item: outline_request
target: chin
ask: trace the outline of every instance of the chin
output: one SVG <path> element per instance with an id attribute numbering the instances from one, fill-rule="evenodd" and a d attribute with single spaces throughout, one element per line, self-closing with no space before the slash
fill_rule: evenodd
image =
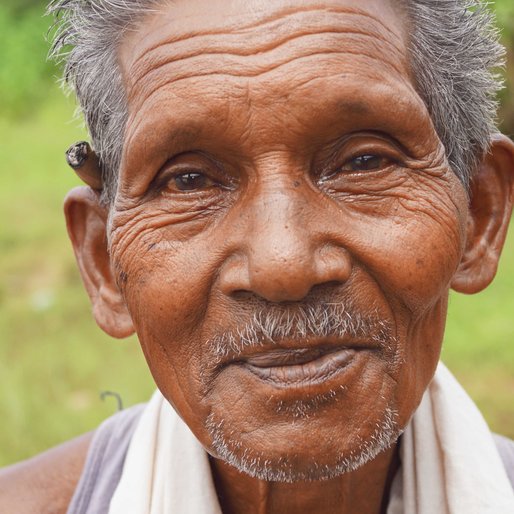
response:
<path id="1" fill-rule="evenodd" d="M 395 444 L 402 432 L 402 428 L 398 425 L 398 415 L 396 411 L 388 408 L 374 424 L 374 429 L 365 434 L 356 434 L 352 437 L 344 436 L 340 438 L 330 437 L 320 443 L 319 436 L 313 434 L 311 444 L 307 446 L 304 433 L 301 441 L 296 445 L 296 436 L 288 439 L 287 444 L 283 444 L 282 438 L 268 437 L 268 448 L 262 442 L 252 445 L 250 441 L 238 438 L 236 430 L 227 430 L 224 421 L 216 419 L 213 415 L 209 416 L 206 427 L 212 441 L 209 453 L 234 467 L 239 471 L 261 480 L 276 482 L 287 482 L 327 480 L 358 469 Z"/>

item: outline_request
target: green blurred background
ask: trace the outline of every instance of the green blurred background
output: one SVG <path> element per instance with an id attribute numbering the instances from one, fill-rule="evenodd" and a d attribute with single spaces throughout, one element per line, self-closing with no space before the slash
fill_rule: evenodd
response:
<path id="1" fill-rule="evenodd" d="M 45 2 L 30 0 L 0 0 L 0 164 L 1 168 L 0 211 L 0 466 L 19 460 L 92 428 L 117 409 L 115 399 L 100 400 L 100 392 L 109 390 L 119 393 L 127 405 L 146 400 L 154 388 L 135 338 L 120 341 L 109 339 L 95 325 L 65 232 L 61 206 L 65 193 L 79 182 L 64 161 L 64 151 L 68 145 L 86 136 L 80 122 L 72 121 L 75 105 L 71 98 L 66 99 L 56 84 L 58 70 L 45 60 L 48 46 L 43 39 L 51 20 L 43 17 Z M 487 291 L 472 297 L 452 294 L 443 358 L 478 404 L 493 429 L 514 438 L 514 227 L 510 235 L 496 281 Z M 491 4 L 497 12 L 505 43 L 509 47 L 508 89 L 503 92 L 501 118 L 503 132 L 514 135 L 514 0 L 497 0 Z"/>

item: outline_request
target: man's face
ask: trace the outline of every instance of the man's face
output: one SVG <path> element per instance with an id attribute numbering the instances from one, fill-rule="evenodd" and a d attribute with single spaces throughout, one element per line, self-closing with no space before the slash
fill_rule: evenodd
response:
<path id="1" fill-rule="evenodd" d="M 119 188 L 112 214 L 111 259 L 155 382 L 208 451 L 259 477 L 276 479 L 323 478 L 356 467 L 392 442 L 409 420 L 436 368 L 443 333 L 449 286 L 462 254 L 467 210 L 466 193 L 449 167 L 426 108 L 411 84 L 403 19 L 387 1 L 297 1 L 183 0 L 162 8 L 162 13 L 150 17 L 123 43 L 120 54 L 128 96 L 129 114 Z"/>

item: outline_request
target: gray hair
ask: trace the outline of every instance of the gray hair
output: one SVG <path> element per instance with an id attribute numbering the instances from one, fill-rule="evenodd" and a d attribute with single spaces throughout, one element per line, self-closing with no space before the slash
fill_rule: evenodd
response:
<path id="1" fill-rule="evenodd" d="M 481 0 L 399 0 L 403 5 L 411 25 L 411 35 L 409 47 L 412 74 L 417 90 L 427 107 L 437 132 L 445 148 L 449 164 L 466 188 L 483 154 L 488 150 L 492 133 L 496 133 L 497 94 L 504 84 L 496 71 L 504 62 L 504 49 L 499 43 L 499 36 L 490 13 Z M 127 119 L 127 105 L 120 67 L 117 58 L 118 47 L 126 33 L 133 28 L 163 0 L 53 0 L 47 9 L 56 16 L 56 31 L 50 55 L 65 62 L 64 78 L 75 92 L 94 146 L 101 161 L 104 185 L 102 200 L 108 204 L 114 199 L 121 158 L 124 132 Z"/>

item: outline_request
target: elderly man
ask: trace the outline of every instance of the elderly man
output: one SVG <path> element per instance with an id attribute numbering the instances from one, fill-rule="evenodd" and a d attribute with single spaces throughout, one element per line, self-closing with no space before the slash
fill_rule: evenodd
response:
<path id="1" fill-rule="evenodd" d="M 464 0 L 173 0 L 61 0 L 53 5 L 63 20 L 56 47 L 70 44 L 66 72 L 78 95 L 92 138 L 95 153 L 84 143 L 71 149 L 68 161 L 89 186 L 70 191 L 65 206 L 68 228 L 97 324 L 110 335 L 122 338 L 136 331 L 158 389 L 149 404 L 118 413 L 95 432 L 3 473 L 5 512 L 140 513 L 268 513 L 513 514 L 514 496 L 508 477 L 514 465 L 512 442 L 494 439 L 474 405 L 439 361 L 450 287 L 466 294 L 483 290 L 493 279 L 511 215 L 514 192 L 514 143 L 497 133 L 494 124 L 498 80 L 491 70 L 501 62 L 502 52 L 486 12 Z"/>

